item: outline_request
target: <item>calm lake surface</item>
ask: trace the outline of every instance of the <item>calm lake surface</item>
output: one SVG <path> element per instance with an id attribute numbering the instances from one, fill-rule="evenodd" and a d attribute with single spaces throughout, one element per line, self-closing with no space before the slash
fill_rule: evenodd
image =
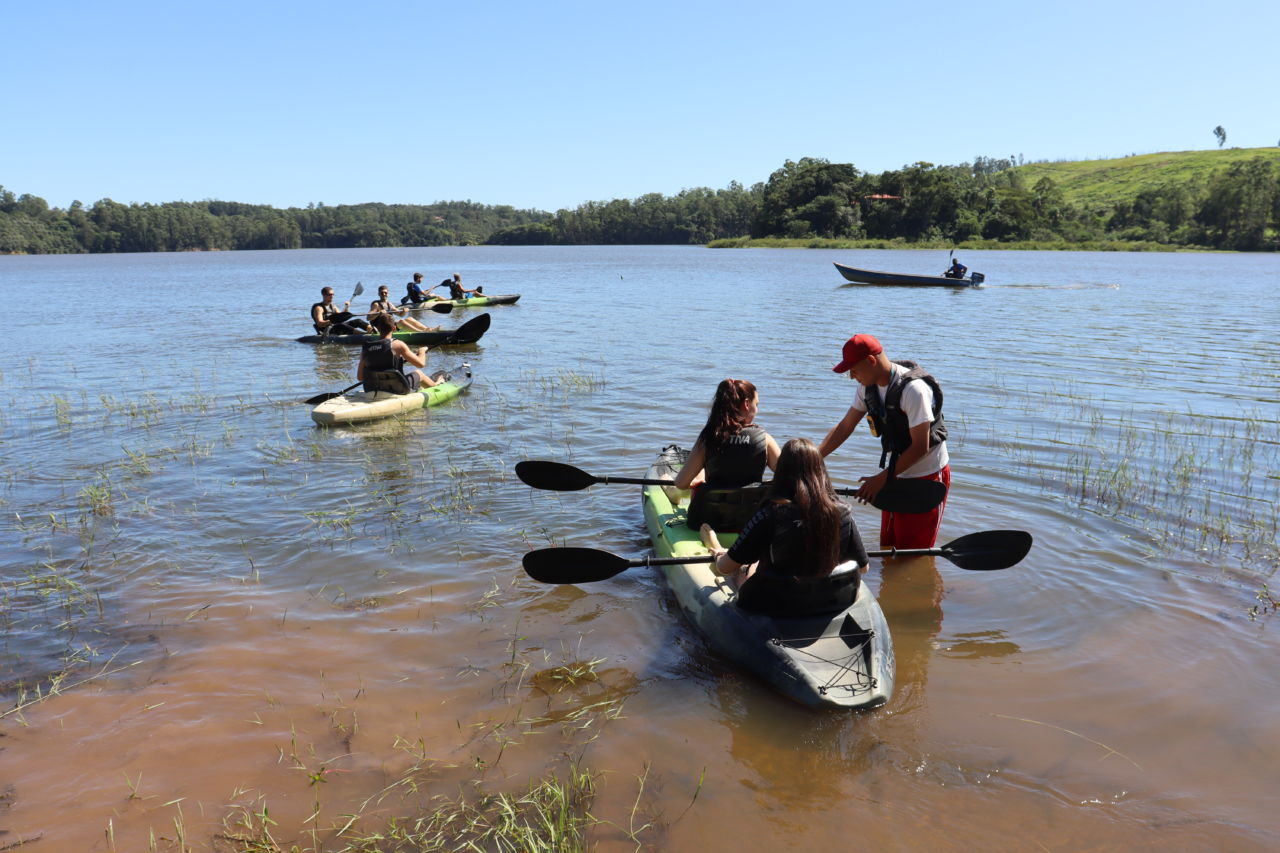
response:
<path id="1" fill-rule="evenodd" d="M 596 775 L 594 843 L 604 850 L 818 849 L 826 845 L 884 850 L 1274 850 L 1280 845 L 1277 633 L 1264 588 L 1276 569 L 1280 466 L 1280 257 L 1223 254 L 961 253 L 988 284 L 964 291 L 845 286 L 831 263 L 931 274 L 946 267 L 946 253 L 595 247 L 355 250 L 0 258 L 0 293 L 14 318 L 0 342 L 0 848 L 47 851 L 215 849 L 267 808 L 280 844 L 327 850 L 350 814 L 367 827 L 479 791 L 522 792 L 530 780 L 575 765 Z M 549 544 L 590 545 L 632 557 L 648 553 L 637 486 L 598 486 L 580 493 L 533 492 L 512 473 L 520 459 L 565 460 L 598 475 L 641 476 L 664 443 L 692 444 L 720 378 L 747 377 L 761 388 L 760 423 L 778 438 L 821 438 L 849 406 L 853 383 L 829 370 L 851 333 L 874 332 L 892 357 L 918 359 L 942 381 L 954 485 L 939 542 L 997 527 L 1030 530 L 1036 546 L 1016 568 L 968 573 L 939 558 L 870 568 L 898 653 L 897 691 L 886 708 L 859 714 L 805 711 L 719 659 L 681 614 L 655 568 L 580 587 L 542 586 L 523 575 L 521 554 Z M 345 299 L 363 281 L 363 307 L 384 282 L 398 298 L 413 271 L 523 298 L 492 310 L 492 328 L 476 346 L 432 352 L 431 369 L 469 361 L 477 381 L 457 402 L 360 429 L 317 429 L 301 399 L 354 382 L 356 351 L 294 343 L 323 284 Z M 863 428 L 828 460 L 838 486 L 875 471 L 879 447 Z M 878 516 L 864 507 L 857 518 L 872 542 Z M 428 319 L 453 327 L 477 310 Z"/>

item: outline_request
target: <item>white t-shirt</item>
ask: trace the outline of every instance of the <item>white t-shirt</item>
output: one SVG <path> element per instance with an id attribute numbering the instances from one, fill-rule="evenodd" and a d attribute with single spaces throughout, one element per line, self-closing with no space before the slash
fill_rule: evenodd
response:
<path id="1" fill-rule="evenodd" d="M 933 392 L 929 385 L 922 380 L 917 379 L 906 383 L 901 396 L 901 406 L 908 419 L 909 428 L 920 424 L 932 422 Z M 922 477 L 938 472 L 950 463 L 945 440 L 929 449 L 925 455 L 907 470 L 896 472 L 897 477 Z M 857 383 L 853 408 L 865 414 L 868 410 L 865 401 L 864 386 Z M 890 382 L 896 377 L 906 373 L 908 369 L 891 362 L 892 375 Z M 879 387 L 880 396 L 883 401 L 889 382 Z"/>

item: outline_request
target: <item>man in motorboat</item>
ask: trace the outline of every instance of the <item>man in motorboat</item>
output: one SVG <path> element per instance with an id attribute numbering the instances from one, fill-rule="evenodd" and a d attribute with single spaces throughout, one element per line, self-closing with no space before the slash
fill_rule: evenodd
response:
<path id="1" fill-rule="evenodd" d="M 948 269 L 943 274 L 944 277 L 954 279 L 963 279 L 969 269 L 956 258 Z"/>

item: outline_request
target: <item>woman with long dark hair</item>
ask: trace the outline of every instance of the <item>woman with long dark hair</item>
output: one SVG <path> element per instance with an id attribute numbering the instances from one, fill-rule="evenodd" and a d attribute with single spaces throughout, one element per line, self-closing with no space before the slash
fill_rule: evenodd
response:
<path id="1" fill-rule="evenodd" d="M 708 525 L 702 525 L 700 530 L 703 541 L 715 557 L 714 570 L 742 582 L 752 572 L 751 566 L 758 563 L 758 571 L 789 577 L 812 578 L 828 576 L 838 564 L 853 561 L 865 571 L 868 559 L 850 507 L 838 499 L 831 485 L 824 462 L 816 446 L 810 440 L 799 438 L 788 441 L 782 448 L 767 500 L 744 526 L 738 539 L 727 550 L 721 545 L 715 531 Z"/>
<path id="2" fill-rule="evenodd" d="M 694 444 L 686 461 L 676 476 L 673 485 L 679 489 L 688 489 L 697 485 L 722 489 L 740 488 L 758 483 L 762 480 L 765 467 L 774 469 L 780 452 L 777 442 L 763 429 L 754 423 L 759 397 L 755 386 L 747 380 L 728 378 L 720 382 L 715 393 L 707 421 Z"/>

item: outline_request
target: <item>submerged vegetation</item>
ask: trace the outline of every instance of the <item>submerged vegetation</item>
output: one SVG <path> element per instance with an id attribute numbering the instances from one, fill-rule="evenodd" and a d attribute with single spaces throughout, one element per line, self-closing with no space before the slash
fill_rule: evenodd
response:
<path id="1" fill-rule="evenodd" d="M 1242 412 L 1232 417 L 1191 412 L 1170 412 L 1154 420 L 1110 416 L 1086 396 L 1068 388 L 1024 392 L 1027 412 L 1056 413 L 1053 430 L 1032 440 L 996 440 L 1019 466 L 1036 473 L 1042 483 L 1096 509 L 1140 525 L 1158 553 L 1192 555 L 1218 566 L 1228 566 L 1247 577 L 1269 579 L 1280 569 L 1280 486 L 1273 473 L 1280 469 L 1280 423 L 1261 412 Z"/>
<path id="2" fill-rule="evenodd" d="M 1269 251 L 1280 249 L 1280 149 L 1230 149 L 1141 155 L 1111 160 L 1027 163 L 1011 158 L 976 157 L 970 164 L 946 165 L 919 162 L 877 174 L 862 172 L 852 164 L 807 157 L 786 162 L 763 182 L 747 187 L 735 181 L 724 189 L 688 188 L 670 197 L 655 192 L 632 199 L 588 202 L 553 213 L 459 202 L 412 205 L 363 204 L 281 209 L 223 201 L 124 205 L 107 199 L 62 210 L 31 194 L 16 195 L 0 186 L 0 253 L 61 253 L 471 245 L 609 245 L 632 244 L 912 247 L 1130 249 L 1179 248 Z"/>

